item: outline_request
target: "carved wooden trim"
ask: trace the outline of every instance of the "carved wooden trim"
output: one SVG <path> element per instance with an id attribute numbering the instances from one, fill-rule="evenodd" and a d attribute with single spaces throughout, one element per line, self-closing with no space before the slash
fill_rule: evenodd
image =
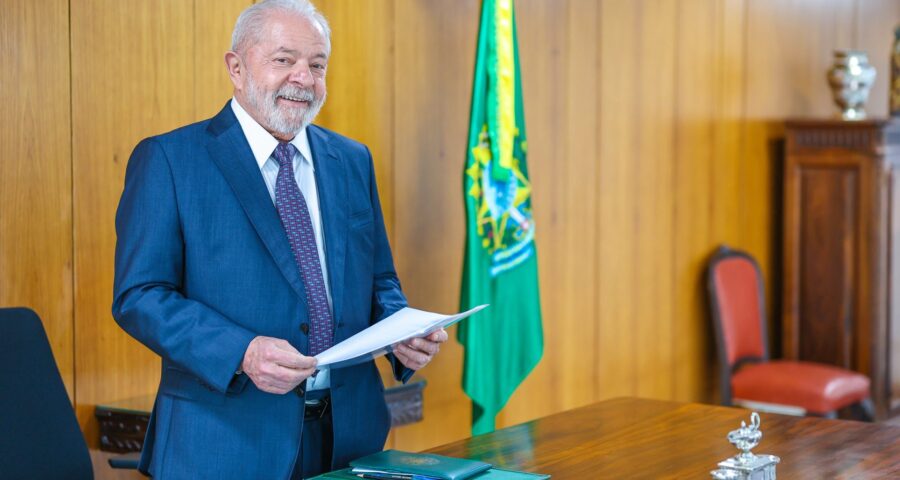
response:
<path id="1" fill-rule="evenodd" d="M 98 407 L 95 412 L 100 428 L 100 450 L 121 453 L 133 452 L 141 450 L 149 421 L 149 413 L 130 413 L 118 412 L 102 409 Z"/>
<path id="2" fill-rule="evenodd" d="M 400 426 L 418 422 L 422 420 L 423 416 L 423 390 L 425 385 L 424 381 L 417 382 L 386 389 L 385 393 L 385 397 L 391 416 L 392 427 Z"/>
<path id="3" fill-rule="evenodd" d="M 854 150 L 869 150 L 877 147 L 881 142 L 881 132 L 876 130 L 862 129 L 846 129 L 842 130 L 826 128 L 821 129 L 807 129 L 795 131 L 794 136 L 795 146 L 798 148 L 829 148 L 833 147 L 844 148 Z"/>

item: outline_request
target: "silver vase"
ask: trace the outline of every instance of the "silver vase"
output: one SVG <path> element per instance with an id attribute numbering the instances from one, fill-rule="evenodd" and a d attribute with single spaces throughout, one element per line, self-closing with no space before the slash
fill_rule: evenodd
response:
<path id="1" fill-rule="evenodd" d="M 841 117 L 846 120 L 860 120 L 866 117 L 864 105 L 868 98 L 870 90 L 876 78 L 876 69 L 869 64 L 867 54 L 861 51 L 849 50 L 835 50 L 834 55 L 834 65 L 828 72 L 828 78 L 835 102 L 841 109 Z"/>

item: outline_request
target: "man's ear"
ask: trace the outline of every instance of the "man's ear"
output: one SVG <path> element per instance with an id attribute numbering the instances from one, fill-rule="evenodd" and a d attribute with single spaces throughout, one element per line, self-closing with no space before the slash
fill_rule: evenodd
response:
<path id="1" fill-rule="evenodd" d="M 243 63 L 241 57 L 233 51 L 228 51 L 225 55 L 225 63 L 230 78 L 236 90 L 241 90 L 243 83 Z"/>

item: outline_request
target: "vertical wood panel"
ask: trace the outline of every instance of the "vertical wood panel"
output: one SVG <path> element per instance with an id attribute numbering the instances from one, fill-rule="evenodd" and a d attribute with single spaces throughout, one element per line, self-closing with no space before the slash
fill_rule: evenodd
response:
<path id="1" fill-rule="evenodd" d="M 480 3 L 476 0 L 444 2 L 402 0 L 394 2 L 394 92 L 394 159 L 392 185 L 394 212 L 394 258 L 404 289 L 413 306 L 429 310 L 451 312 L 457 309 L 464 240 L 464 211 L 462 197 L 462 174 L 465 162 L 469 109 Z M 451 328 L 451 341 L 442 347 L 440 355 L 421 374 L 429 381 L 425 397 L 425 422 L 397 429 L 395 433 L 396 448 L 421 449 L 469 435 L 470 405 L 461 388 L 462 349 L 455 340 L 456 328 Z"/>
<path id="2" fill-rule="evenodd" d="M 130 153 L 139 140 L 196 120 L 193 97 L 193 4 L 176 0 L 132 3 L 112 0 L 74 2 L 71 15 L 72 32 L 73 150 L 75 263 L 76 267 L 75 292 L 77 410 L 80 422 L 89 441 L 95 445 L 98 437 L 96 421 L 92 417 L 94 404 L 154 392 L 159 378 L 159 360 L 153 353 L 123 332 L 111 317 L 113 268 L 115 237 L 114 216 L 123 184 L 125 167 Z"/>
<path id="3" fill-rule="evenodd" d="M 715 0 L 684 0 L 679 3 L 677 45 L 678 63 L 676 69 L 676 104 L 675 211 L 675 248 L 673 257 L 676 291 L 673 344 L 675 370 L 673 374 L 675 400 L 705 400 L 708 396 L 708 371 L 710 328 L 705 319 L 705 307 L 701 286 L 703 266 L 712 244 L 710 211 L 711 202 L 713 123 L 715 107 L 712 93 L 715 89 Z"/>
<path id="4" fill-rule="evenodd" d="M 600 5 L 600 91 L 599 174 L 598 189 L 599 201 L 599 245 L 596 259 L 599 279 L 598 286 L 597 348 L 600 353 L 598 369 L 599 393 L 601 397 L 634 395 L 636 385 L 636 358 L 633 354 L 636 340 L 634 290 L 636 279 L 633 264 L 636 253 L 635 238 L 634 191 L 637 172 L 635 162 L 637 157 L 638 123 L 635 114 L 640 93 L 636 81 L 638 73 L 639 3 L 614 0 L 603 0 Z"/>
<path id="5" fill-rule="evenodd" d="M 4 67 L 0 73 L 0 102 L 5 106 L 0 121 L 0 144 L 2 148 L 0 163 L 0 306 L 24 306 L 35 310 L 41 318 L 48 335 L 57 364 L 70 397 L 74 396 L 72 285 L 72 210 L 70 129 L 69 50 L 68 3 L 62 0 L 54 1 L 6 0 L 0 6 L 0 62 Z"/>
<path id="6" fill-rule="evenodd" d="M 232 30 L 239 14 L 246 8 L 252 4 L 253 0 L 193 0 L 194 8 L 192 40 L 193 44 L 193 102 L 196 121 L 214 116 L 232 96 L 233 86 L 228 75 L 224 60 L 225 52 L 230 50 Z"/>
<path id="7" fill-rule="evenodd" d="M 568 230 L 571 220 L 566 199 L 569 180 L 565 172 L 571 167 L 578 167 L 574 162 L 567 165 L 548 161 L 554 157 L 568 158 L 566 135 L 575 131 L 568 131 L 567 114 L 570 110 L 568 88 L 571 84 L 568 61 L 574 53 L 568 47 L 567 36 L 572 33 L 567 27 L 570 2 L 531 1 L 518 3 L 516 18 L 522 82 L 528 151 L 527 162 L 532 188 L 539 281 L 546 291 L 542 291 L 542 312 L 552 312 L 544 316 L 544 352 L 562 352 L 565 339 L 577 340 L 565 334 L 567 323 L 562 314 L 571 298 L 550 293 L 561 290 L 572 278 L 565 278 L 567 257 L 564 251 L 567 239 L 561 232 Z M 567 383 L 564 377 L 578 371 L 563 371 L 563 355 L 545 355 L 534 370 L 517 389 L 497 418 L 498 425 L 516 423 L 560 409 Z M 572 344 L 568 352 L 585 351 Z M 545 122 L 548 117 L 558 120 L 551 124 Z M 552 84 L 557 88 L 546 88 Z"/>
<path id="8" fill-rule="evenodd" d="M 638 73 L 640 93 L 634 121 L 639 134 L 636 173 L 636 201 L 634 238 L 636 249 L 634 260 L 636 273 L 633 298 L 637 339 L 635 346 L 637 384 L 634 394 L 652 398 L 672 398 L 673 392 L 670 370 L 676 366 L 673 360 L 673 304 L 675 296 L 672 255 L 674 230 L 672 200 L 676 186 L 673 182 L 675 133 L 675 76 L 669 73 L 674 71 L 676 62 L 676 3 L 669 0 L 645 0 L 642 4 L 639 21 L 640 36 L 638 54 L 641 61 Z M 603 361 L 615 363 L 616 359 L 603 357 Z"/>
<path id="9" fill-rule="evenodd" d="M 715 85 L 713 93 L 714 107 L 712 173 L 711 192 L 714 200 L 711 205 L 711 216 L 713 240 L 725 243 L 733 247 L 742 247 L 742 222 L 735 221 L 735 214 L 739 211 L 742 199 L 747 196 L 743 186 L 742 169 L 744 163 L 743 140 L 744 95 L 744 52 L 745 0 L 715 1 L 714 8 L 714 62 L 712 66 Z"/>
<path id="10" fill-rule="evenodd" d="M 332 29 L 332 55 L 329 61 L 327 80 L 329 99 L 315 122 L 368 145 L 375 163 L 378 187 L 389 235 L 393 234 L 393 175 L 394 153 L 393 147 L 394 121 L 394 53 L 393 0 L 382 0 L 362 2 L 351 0 L 327 0 L 316 3 L 328 20 Z"/>
<path id="11" fill-rule="evenodd" d="M 549 413 L 590 403 L 595 398 L 597 354 L 594 344 L 595 323 L 583 321 L 596 316 L 593 299 L 596 274 L 594 267 L 595 251 L 584 246 L 596 244 L 597 232 L 593 227 L 598 198 L 594 190 L 597 168 L 596 133 L 598 129 L 598 11 L 596 2 L 535 1 L 518 3 L 517 23 L 529 150 L 528 165 L 532 181 L 544 329 L 544 357 L 530 376 L 522 383 L 498 418 L 498 425 L 517 424 Z"/>

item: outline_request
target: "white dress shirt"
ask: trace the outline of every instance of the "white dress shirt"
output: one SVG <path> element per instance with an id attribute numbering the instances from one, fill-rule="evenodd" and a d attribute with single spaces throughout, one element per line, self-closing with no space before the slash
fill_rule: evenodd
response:
<path id="1" fill-rule="evenodd" d="M 326 260 L 321 217 L 312 155 L 305 127 L 289 142 L 296 147 L 298 152 L 295 156 L 292 163 L 296 182 L 303 196 L 308 208 L 315 237 L 329 308 L 333 308 Z M 233 97 L 231 106 L 247 140 L 263 177 L 271 199 L 274 205 L 276 184 L 279 166 L 274 156 L 274 151 L 280 141 L 267 132 Z M 325 389 L 329 387 L 329 379 L 328 370 L 323 370 L 307 381 L 307 390 Z"/>

